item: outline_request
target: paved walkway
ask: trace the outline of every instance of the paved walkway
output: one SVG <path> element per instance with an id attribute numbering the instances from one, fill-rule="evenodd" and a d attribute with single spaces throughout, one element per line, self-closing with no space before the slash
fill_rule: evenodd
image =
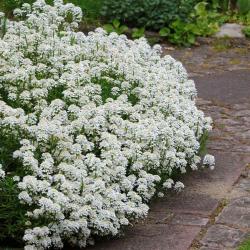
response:
<path id="1" fill-rule="evenodd" d="M 165 198 L 152 201 L 150 213 L 146 220 L 126 230 L 124 236 L 118 239 L 102 240 L 93 247 L 86 248 L 92 250 L 209 250 L 228 250 L 235 249 L 241 241 L 250 235 L 250 111 L 250 63 L 249 42 L 241 50 L 237 47 L 228 49 L 221 52 L 215 51 L 213 46 L 205 45 L 192 50 L 186 49 L 171 52 L 173 56 L 183 61 L 196 82 L 199 95 L 198 104 L 203 111 L 214 118 L 214 129 L 210 136 L 208 147 L 208 151 L 216 156 L 216 167 L 214 171 L 206 169 L 192 172 L 182 177 L 186 187 L 183 192 L 170 194 Z"/>

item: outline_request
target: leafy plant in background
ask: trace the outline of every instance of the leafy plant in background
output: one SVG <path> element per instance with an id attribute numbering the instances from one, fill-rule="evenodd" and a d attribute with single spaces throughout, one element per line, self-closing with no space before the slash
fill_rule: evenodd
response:
<path id="1" fill-rule="evenodd" d="M 101 13 L 107 20 L 117 19 L 131 27 L 144 27 L 148 29 L 154 30 L 158 30 L 168 25 L 179 17 L 182 21 L 186 21 L 193 9 L 193 6 L 199 1 L 197 0 L 138 0 L 137 1 L 131 0 L 104 0 Z"/>
<path id="2" fill-rule="evenodd" d="M 195 24 L 189 23 L 185 23 L 179 19 L 170 24 L 169 34 L 167 28 L 164 28 L 160 30 L 159 34 L 164 37 L 167 37 L 170 42 L 175 44 L 180 45 L 186 46 L 191 45 L 195 43 L 195 38 L 197 34 L 198 36 L 198 30 Z"/>
<path id="3" fill-rule="evenodd" d="M 162 37 L 168 37 L 170 33 L 170 29 L 167 27 L 162 28 L 159 32 L 159 35 Z"/>
<path id="4" fill-rule="evenodd" d="M 250 10 L 248 13 L 244 14 L 240 14 L 239 12 L 235 12 L 230 15 L 228 20 L 230 21 L 228 22 L 235 22 L 246 26 L 250 25 Z"/>
<path id="5" fill-rule="evenodd" d="M 248 27 L 243 28 L 242 32 L 244 33 L 246 37 L 250 38 L 250 26 L 246 26 Z"/>
<path id="6" fill-rule="evenodd" d="M 195 21 L 195 23 L 197 27 L 198 35 L 204 36 L 208 36 L 213 34 L 218 31 L 219 26 L 218 25 L 218 17 L 221 15 L 214 11 L 207 11 L 206 5 L 207 7 L 207 2 L 199 2 L 194 8 L 194 13 L 191 14 L 191 17 L 193 17 Z"/>
<path id="7" fill-rule="evenodd" d="M 121 34 L 126 33 L 124 32 L 128 31 L 128 27 L 125 25 L 121 25 L 120 21 L 116 19 L 115 18 L 112 22 L 112 24 L 106 24 L 102 27 L 109 33 L 115 32 L 120 35 Z"/>
<path id="8" fill-rule="evenodd" d="M 141 28 L 133 28 L 132 31 L 132 35 L 131 33 L 132 38 L 137 39 L 145 36 L 145 28 L 143 27 Z"/>
<path id="9" fill-rule="evenodd" d="M 218 20 L 219 15 L 216 11 L 212 10 L 207 10 L 207 2 L 200 2 L 194 6 L 194 11 L 190 14 L 189 21 L 185 22 L 179 19 L 173 22 L 167 27 L 162 28 L 159 32 L 160 36 L 168 38 L 170 42 L 175 43 L 173 44 L 188 46 L 194 44 L 197 36 L 208 36 L 214 34 L 218 29 L 219 25 L 217 20 Z"/>
<path id="10" fill-rule="evenodd" d="M 248 0 L 238 0 L 237 2 L 237 6 L 239 10 L 239 11 L 241 14 L 245 14 L 249 12 L 250 10 L 250 1 Z"/>

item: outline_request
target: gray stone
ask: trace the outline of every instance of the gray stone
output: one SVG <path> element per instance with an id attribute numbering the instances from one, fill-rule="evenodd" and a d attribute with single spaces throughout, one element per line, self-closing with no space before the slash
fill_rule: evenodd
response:
<path id="1" fill-rule="evenodd" d="M 225 250 L 224 247 L 225 246 L 219 246 L 216 244 L 212 245 L 210 245 L 201 247 L 199 250 Z"/>
<path id="2" fill-rule="evenodd" d="M 219 32 L 214 36 L 221 38 L 219 37 L 224 37 L 239 38 L 243 38 L 245 37 L 242 31 L 243 26 L 238 24 L 232 23 L 227 23 L 221 26 Z"/>
<path id="3" fill-rule="evenodd" d="M 225 105 L 226 104 L 238 104 L 243 102 L 247 99 L 249 99 L 250 93 L 249 83 L 250 75 L 250 70 L 236 70 L 232 72 L 225 72 L 218 74 L 213 74 L 205 76 L 199 77 L 195 77 L 196 87 L 198 91 L 198 97 L 208 100 L 213 101 L 220 102 Z M 219 113 L 215 108 L 216 113 Z M 212 114 L 209 112 L 210 116 Z"/>
<path id="4" fill-rule="evenodd" d="M 248 179 L 241 179 L 239 183 L 237 184 L 236 188 L 241 190 L 243 191 L 250 192 L 250 178 L 246 178 Z"/>
<path id="5" fill-rule="evenodd" d="M 246 197 L 241 197 L 233 200 L 229 205 L 230 206 L 235 206 L 243 208 L 250 210 L 250 196 Z"/>
<path id="6" fill-rule="evenodd" d="M 187 214 L 178 214 L 173 217 L 173 218 L 170 222 L 171 224 L 182 225 L 199 226 L 204 226 L 208 223 L 209 219 L 208 218 L 200 217 L 199 215 Z"/>
<path id="7" fill-rule="evenodd" d="M 247 233 L 237 229 L 231 228 L 227 226 L 221 225 L 212 225 L 208 230 L 201 242 L 204 246 L 208 246 L 210 245 L 218 247 L 230 247 L 234 248 L 238 246 L 240 242 L 241 242 L 246 238 L 247 234 Z"/>
<path id="8" fill-rule="evenodd" d="M 118 239 L 97 242 L 95 246 L 86 248 L 86 250 L 149 250 L 185 250 L 189 248 L 193 240 L 200 231 L 200 227 L 196 227 L 188 226 L 159 224 L 157 225 L 150 225 L 136 226 L 132 229 L 127 232 L 125 237 Z"/>
<path id="9" fill-rule="evenodd" d="M 191 192 L 187 188 L 183 190 L 185 191 L 179 193 L 179 194 L 175 192 L 167 197 L 154 202 L 151 206 L 151 211 L 155 213 L 160 213 L 168 211 L 172 212 L 175 214 L 201 214 L 205 217 L 211 214 L 217 206 L 218 204 L 218 200 L 210 197 L 209 195 L 195 192 Z M 193 182 L 197 181 L 195 180 L 193 179 Z M 188 186 L 188 181 L 186 183 Z"/>
<path id="10" fill-rule="evenodd" d="M 222 213 L 218 218 L 217 223 L 221 223 L 234 226 L 234 227 L 238 227 L 243 228 L 250 229 L 250 210 L 245 208 L 233 206 L 229 206 L 224 209 Z"/>
<path id="11" fill-rule="evenodd" d="M 221 223 L 234 226 L 235 227 L 250 229 L 250 197 L 241 197 L 232 201 L 228 206 L 223 209 L 222 213 L 218 216 L 217 221 L 217 223 Z"/>
<path id="12" fill-rule="evenodd" d="M 160 211 L 150 210 L 150 211 L 147 218 L 144 222 L 148 224 L 165 224 L 170 220 L 171 220 L 174 215 L 174 213 L 167 209 L 164 211 Z"/>

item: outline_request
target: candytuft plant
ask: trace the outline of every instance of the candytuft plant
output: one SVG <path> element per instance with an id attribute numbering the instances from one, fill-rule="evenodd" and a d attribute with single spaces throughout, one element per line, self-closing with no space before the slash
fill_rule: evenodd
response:
<path id="1" fill-rule="evenodd" d="M 123 227 L 133 221 L 147 216 L 149 200 L 155 195 L 161 195 L 170 188 L 179 190 L 185 186 L 177 177 L 189 169 L 197 169 L 201 160 L 199 151 L 204 142 L 203 138 L 211 128 L 211 119 L 205 116 L 195 105 L 196 93 L 194 82 L 189 79 L 186 71 L 181 64 L 169 56 L 161 57 L 161 48 L 158 44 L 152 48 L 144 38 L 132 41 L 115 33 L 108 34 L 101 28 L 86 35 L 78 30 L 78 23 L 82 18 L 81 9 L 71 4 L 63 4 L 63 0 L 55 0 L 53 6 L 47 5 L 44 0 L 38 0 L 33 5 L 25 4 L 14 12 L 17 20 L 6 20 L 5 31 L 0 41 L 0 219 L 0 240 L 6 241 L 23 237 L 26 250 L 34 249 L 63 248 L 65 243 L 81 247 L 93 242 L 96 236 L 117 235 Z M 214 156 L 207 155 L 204 162 L 205 166 L 214 166 Z M 5 18 L 1 12 L 0 19 Z"/>

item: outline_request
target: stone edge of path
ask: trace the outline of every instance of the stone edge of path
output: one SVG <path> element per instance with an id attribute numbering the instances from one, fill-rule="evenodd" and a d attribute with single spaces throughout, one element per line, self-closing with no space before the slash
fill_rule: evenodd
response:
<path id="1" fill-rule="evenodd" d="M 208 222 L 201 230 L 192 243 L 189 250 L 194 250 L 198 249 L 203 250 L 232 250 L 237 248 L 241 242 L 250 237 L 250 164 L 246 164 L 245 168 L 241 175 L 237 181 L 234 185 L 232 189 L 225 198 L 220 200 L 219 204 L 216 209 L 212 213 Z"/>

